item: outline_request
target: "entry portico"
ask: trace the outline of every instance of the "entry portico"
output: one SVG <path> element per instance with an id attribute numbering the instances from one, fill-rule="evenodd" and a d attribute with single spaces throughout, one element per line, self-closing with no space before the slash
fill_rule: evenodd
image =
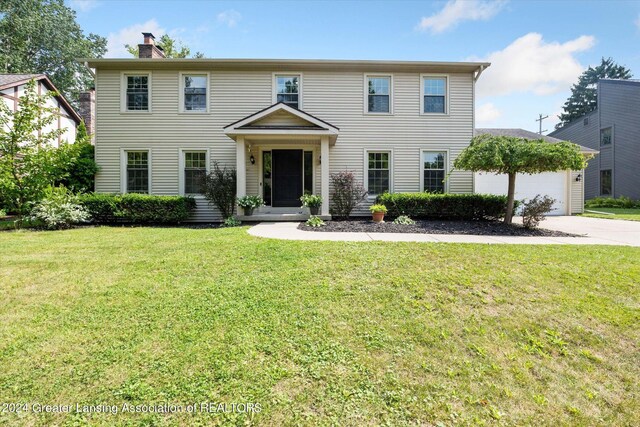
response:
<path id="1" fill-rule="evenodd" d="M 274 215 L 288 216 L 292 214 L 301 214 L 299 198 L 306 192 L 318 194 L 317 189 L 322 197 L 321 217 L 329 218 L 329 178 L 330 146 L 336 143 L 339 132 L 339 128 L 310 114 L 280 102 L 237 121 L 223 128 L 225 134 L 236 142 L 237 197 L 247 195 L 248 183 L 264 199 L 267 206 L 259 211 L 258 215 L 266 213 L 274 219 Z M 320 186 L 314 181 L 319 168 Z M 247 170 L 248 166 L 257 170 L 251 173 Z"/>

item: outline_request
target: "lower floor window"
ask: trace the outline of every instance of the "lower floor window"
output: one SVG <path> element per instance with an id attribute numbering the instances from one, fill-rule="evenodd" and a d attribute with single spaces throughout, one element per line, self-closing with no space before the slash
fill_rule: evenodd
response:
<path id="1" fill-rule="evenodd" d="M 204 178 L 207 172 L 207 159 L 206 152 L 184 152 L 184 194 L 197 194 L 202 193 L 202 187 Z"/>
<path id="2" fill-rule="evenodd" d="M 149 193 L 149 168 L 148 151 L 127 151 L 126 181 L 127 183 L 126 189 L 128 193 Z"/>
<path id="3" fill-rule="evenodd" d="M 390 191 L 390 152 L 367 152 L 367 171 L 368 185 L 367 190 L 369 194 L 381 194 Z"/>
<path id="4" fill-rule="evenodd" d="M 446 174 L 446 152 L 428 151 L 422 151 L 423 191 L 431 193 L 444 193 L 445 189 L 445 185 L 444 182 Z"/>
<path id="5" fill-rule="evenodd" d="M 600 194 L 604 196 L 611 195 L 612 193 L 612 170 L 600 170 Z"/>

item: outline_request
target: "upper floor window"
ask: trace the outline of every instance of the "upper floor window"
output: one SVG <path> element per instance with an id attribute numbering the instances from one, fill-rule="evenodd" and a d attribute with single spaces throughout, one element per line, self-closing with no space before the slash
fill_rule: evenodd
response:
<path id="1" fill-rule="evenodd" d="M 131 193 L 149 193 L 149 155 L 148 151 L 126 151 L 126 192 Z"/>
<path id="2" fill-rule="evenodd" d="M 150 91 L 150 77 L 148 74 L 140 75 L 125 75 L 126 91 L 125 109 L 128 111 L 149 111 L 150 99 L 149 93 Z"/>
<path id="3" fill-rule="evenodd" d="M 184 194 L 197 194 L 202 193 L 203 180 L 207 173 L 207 151 L 184 151 Z"/>
<path id="4" fill-rule="evenodd" d="M 208 99 L 207 95 L 208 87 L 208 74 L 181 74 L 182 78 L 182 107 L 183 111 L 195 111 L 206 112 L 208 109 Z"/>
<path id="5" fill-rule="evenodd" d="M 600 134 L 600 145 L 602 146 L 606 146 L 611 144 L 612 142 L 612 127 L 607 127 L 609 128 L 601 129 Z"/>
<path id="6" fill-rule="evenodd" d="M 300 75 L 275 75 L 275 90 L 276 98 L 275 102 L 282 102 L 294 108 L 300 108 Z"/>
<path id="7" fill-rule="evenodd" d="M 391 113 L 391 76 L 369 76 L 366 78 L 367 106 L 367 113 Z"/>
<path id="8" fill-rule="evenodd" d="M 447 157 L 446 152 L 432 151 L 422 151 L 422 168 L 423 190 L 424 192 L 435 193 L 444 193 L 445 191 L 446 162 Z"/>
<path id="9" fill-rule="evenodd" d="M 390 191 L 390 179 L 391 153 L 388 151 L 369 151 L 367 154 L 367 192 L 374 195 Z"/>
<path id="10" fill-rule="evenodd" d="M 422 83 L 423 96 L 422 97 L 422 113 L 427 113 L 446 114 L 447 110 L 447 77 L 441 76 L 423 76 Z"/>

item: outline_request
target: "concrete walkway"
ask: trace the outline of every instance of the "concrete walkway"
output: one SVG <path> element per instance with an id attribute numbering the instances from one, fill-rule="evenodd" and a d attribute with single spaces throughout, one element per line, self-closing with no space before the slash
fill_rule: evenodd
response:
<path id="1" fill-rule="evenodd" d="M 498 244 L 564 244 L 587 245 L 611 245 L 640 246 L 640 222 L 615 220 L 570 216 L 548 217 L 541 225 L 543 228 L 581 235 L 585 237 L 539 237 L 499 236 L 426 234 L 410 233 L 377 233 L 355 232 L 350 233 L 334 232 L 321 232 L 305 231 L 297 229 L 299 222 L 261 222 L 248 230 L 249 234 L 259 237 L 290 240 L 358 241 L 387 241 L 420 242 L 475 243 Z"/>

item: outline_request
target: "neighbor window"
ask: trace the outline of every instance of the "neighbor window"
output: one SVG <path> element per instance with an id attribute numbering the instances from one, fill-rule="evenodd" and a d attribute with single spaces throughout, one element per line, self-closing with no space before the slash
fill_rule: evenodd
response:
<path id="1" fill-rule="evenodd" d="M 600 170 L 600 195 L 604 196 L 608 196 L 612 194 L 612 170 Z"/>
<path id="2" fill-rule="evenodd" d="M 391 97 L 391 77 L 387 76 L 379 76 L 375 77 L 367 77 L 367 102 L 368 100 L 367 112 L 372 113 L 390 113 Z"/>
<path id="3" fill-rule="evenodd" d="M 447 105 L 446 107 L 447 99 L 446 101 L 447 87 L 447 77 L 423 77 L 423 113 L 446 113 Z"/>
<path id="4" fill-rule="evenodd" d="M 445 185 L 444 183 L 446 172 L 446 152 L 426 151 L 422 151 L 423 191 L 431 193 L 444 193 L 445 189 Z"/>
<path id="5" fill-rule="evenodd" d="M 126 75 L 126 111 L 149 111 L 149 75 Z"/>
<path id="6" fill-rule="evenodd" d="M 126 180 L 127 184 L 126 189 L 128 193 L 149 193 L 149 157 L 147 151 L 127 151 Z"/>
<path id="7" fill-rule="evenodd" d="M 603 146 L 610 145 L 612 142 L 612 127 L 607 127 L 609 128 L 601 129 L 600 134 L 600 145 Z"/>
<path id="8" fill-rule="evenodd" d="M 207 75 L 187 74 L 183 74 L 183 111 L 207 111 L 207 95 L 208 79 Z"/>
<path id="9" fill-rule="evenodd" d="M 197 194 L 202 193 L 203 180 L 207 172 L 207 157 L 206 152 L 184 152 L 184 194 Z"/>
<path id="10" fill-rule="evenodd" d="M 300 76 L 296 75 L 287 76 L 281 75 L 275 76 L 276 92 L 276 102 L 282 102 L 295 108 L 300 108 Z"/>
<path id="11" fill-rule="evenodd" d="M 367 154 L 368 186 L 367 191 L 371 194 L 381 194 L 390 190 L 390 152 L 368 152 Z"/>

